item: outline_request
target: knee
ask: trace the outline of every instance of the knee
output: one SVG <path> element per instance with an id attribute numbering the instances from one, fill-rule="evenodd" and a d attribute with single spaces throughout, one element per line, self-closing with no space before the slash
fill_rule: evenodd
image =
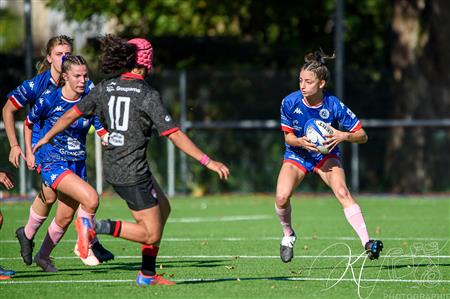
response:
<path id="1" fill-rule="evenodd" d="M 161 234 L 162 236 L 161 230 L 145 230 L 145 234 L 143 244 L 147 245 L 151 245 L 159 243 L 161 240 Z"/>
<path id="2" fill-rule="evenodd" d="M 343 185 L 339 185 L 335 190 L 335 192 L 336 196 L 340 199 L 346 199 L 350 197 L 350 195 L 349 191 L 347 187 Z"/>
<path id="3" fill-rule="evenodd" d="M 42 190 L 39 194 L 38 196 L 42 203 L 46 204 L 44 205 L 52 206 L 55 202 L 57 198 L 57 194 L 54 192 L 53 191 L 49 192 Z"/>
<path id="4" fill-rule="evenodd" d="M 83 201 L 86 208 L 93 212 L 96 212 L 99 204 L 99 201 L 98 194 L 97 194 L 94 189 L 93 191 L 87 192 L 87 194 L 85 196 L 85 200 Z"/>
<path id="5" fill-rule="evenodd" d="M 290 194 L 282 192 L 280 192 L 276 194 L 276 206 L 280 208 L 285 208 L 289 204 Z"/>
<path id="6" fill-rule="evenodd" d="M 143 244 L 148 245 L 153 245 L 159 243 L 161 240 L 161 234 L 155 233 L 148 233 L 147 235 L 146 233 L 145 242 L 144 240 Z"/>

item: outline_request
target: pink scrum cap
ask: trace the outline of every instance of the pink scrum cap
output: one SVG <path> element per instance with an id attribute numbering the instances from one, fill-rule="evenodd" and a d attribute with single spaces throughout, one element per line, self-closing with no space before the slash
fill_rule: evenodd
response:
<path id="1" fill-rule="evenodd" d="M 152 68 L 153 53 L 153 49 L 151 43 L 147 40 L 143 38 L 134 38 L 130 40 L 127 43 L 135 45 L 137 49 L 136 54 L 136 63 L 143 66 L 147 68 L 149 72 Z"/>

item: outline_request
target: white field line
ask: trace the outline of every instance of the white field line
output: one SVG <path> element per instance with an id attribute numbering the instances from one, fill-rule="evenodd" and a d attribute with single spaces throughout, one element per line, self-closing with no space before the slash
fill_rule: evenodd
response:
<path id="1" fill-rule="evenodd" d="M 168 223 L 198 223 L 221 222 L 248 221 L 275 220 L 277 219 L 275 215 L 264 214 L 266 215 L 234 215 L 230 216 L 210 217 L 181 217 L 175 218 L 173 217 L 168 219 Z M 388 222 L 398 221 L 417 220 L 416 218 L 408 217 L 383 217 L 381 218 L 377 218 L 378 221 L 390 221 Z M 319 220 L 322 221 L 342 221 L 343 217 L 339 216 L 334 217 L 329 217 Z M 318 218 L 310 217 L 300 217 L 301 221 L 311 221 L 316 222 Z M 13 222 L 20 224 L 26 224 L 27 219 L 16 218 Z M 129 218 L 125 219 L 121 219 L 121 220 L 130 222 L 134 222 L 136 220 Z M 421 220 L 433 220 L 436 218 L 427 218 L 421 217 Z M 368 215 L 364 220 L 372 220 Z"/>
<path id="2" fill-rule="evenodd" d="M 276 240 L 280 240 L 280 237 L 263 237 L 257 238 L 235 237 L 223 237 L 213 238 L 209 237 L 201 238 L 163 238 L 163 242 L 185 242 L 208 241 L 233 241 L 231 242 L 240 241 L 261 241 Z M 449 241 L 450 238 L 416 237 L 378 237 L 384 241 Z M 353 237 L 332 237 L 326 236 L 322 237 L 314 236 L 315 237 L 307 236 L 298 236 L 297 239 L 304 240 L 320 240 L 343 241 L 359 241 L 359 238 Z M 123 242 L 123 240 L 115 238 L 109 238 L 105 237 L 101 239 L 102 243 L 117 242 Z M 0 240 L 0 243 L 15 243 L 19 242 L 15 239 L 8 239 L 6 240 Z M 64 239 L 59 242 L 69 243 L 73 243 L 77 240 L 71 239 Z M 39 239 L 34 241 L 40 241 Z"/>
<path id="3" fill-rule="evenodd" d="M 7 281 L 0 281 L 0 285 L 15 284 L 63 284 L 92 283 L 134 283 L 136 280 L 96 280 L 92 279 L 88 280 L 34 280 L 32 281 L 28 280 L 24 281 L 12 279 Z M 450 280 L 419 280 L 397 279 L 361 279 L 360 282 L 372 282 L 376 283 L 380 282 L 385 283 L 410 283 L 425 284 L 446 283 L 450 283 Z M 179 283 L 191 283 L 214 282 L 235 281 L 258 280 L 274 280 L 271 278 L 224 278 L 210 279 L 208 278 L 204 279 L 201 278 L 197 279 L 173 280 Z M 286 277 L 284 278 L 277 278 L 277 280 L 296 281 L 325 281 L 330 282 L 335 280 L 329 278 L 295 277 Z M 348 278 L 344 278 L 339 281 L 354 282 L 354 279 Z"/>
<path id="4" fill-rule="evenodd" d="M 281 258 L 277 255 L 275 256 L 239 255 L 167 255 L 163 256 L 158 256 L 158 259 L 277 259 Z M 397 258 L 409 258 L 413 259 L 420 258 L 448 259 L 450 259 L 450 255 L 384 255 L 380 258 L 390 259 L 389 258 L 399 259 Z M 339 259 L 344 258 L 348 259 L 350 257 L 347 255 L 302 255 L 300 256 L 296 256 L 296 258 L 313 259 Z M 143 257 L 140 255 L 132 255 L 128 256 L 115 256 L 115 259 L 140 259 Z M 71 259 L 78 259 L 78 257 L 74 255 L 75 256 L 53 256 L 52 258 L 56 260 Z M 22 260 L 22 257 L 0 257 L 0 260 Z M 356 258 L 360 255 L 352 255 L 352 258 Z"/>
<path id="5" fill-rule="evenodd" d="M 275 219 L 275 215 L 231 215 L 233 216 L 210 217 L 189 217 L 169 218 L 167 223 L 194 223 L 215 222 L 223 222 L 246 221 L 257 221 L 262 220 Z M 16 219 L 15 222 L 18 223 L 26 223 L 26 219 Z M 131 219 L 122 219 L 123 221 L 134 222 L 136 220 L 130 218 Z"/>

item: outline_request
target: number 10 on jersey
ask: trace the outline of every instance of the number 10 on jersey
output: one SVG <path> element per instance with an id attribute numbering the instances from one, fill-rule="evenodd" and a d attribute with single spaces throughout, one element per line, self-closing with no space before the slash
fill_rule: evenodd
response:
<path id="1" fill-rule="evenodd" d="M 116 96 L 111 96 L 108 102 L 108 108 L 110 121 L 111 125 L 111 129 L 121 131 L 127 131 L 128 129 L 129 116 L 130 98 L 128 97 L 118 96 L 116 99 Z"/>

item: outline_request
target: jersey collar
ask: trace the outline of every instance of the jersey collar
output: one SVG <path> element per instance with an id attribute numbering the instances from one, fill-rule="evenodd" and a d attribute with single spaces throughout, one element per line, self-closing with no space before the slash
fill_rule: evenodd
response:
<path id="1" fill-rule="evenodd" d="M 129 72 L 128 72 L 121 74 L 122 79 L 127 80 L 137 79 L 140 80 L 144 80 L 144 77 L 140 75 Z"/>

